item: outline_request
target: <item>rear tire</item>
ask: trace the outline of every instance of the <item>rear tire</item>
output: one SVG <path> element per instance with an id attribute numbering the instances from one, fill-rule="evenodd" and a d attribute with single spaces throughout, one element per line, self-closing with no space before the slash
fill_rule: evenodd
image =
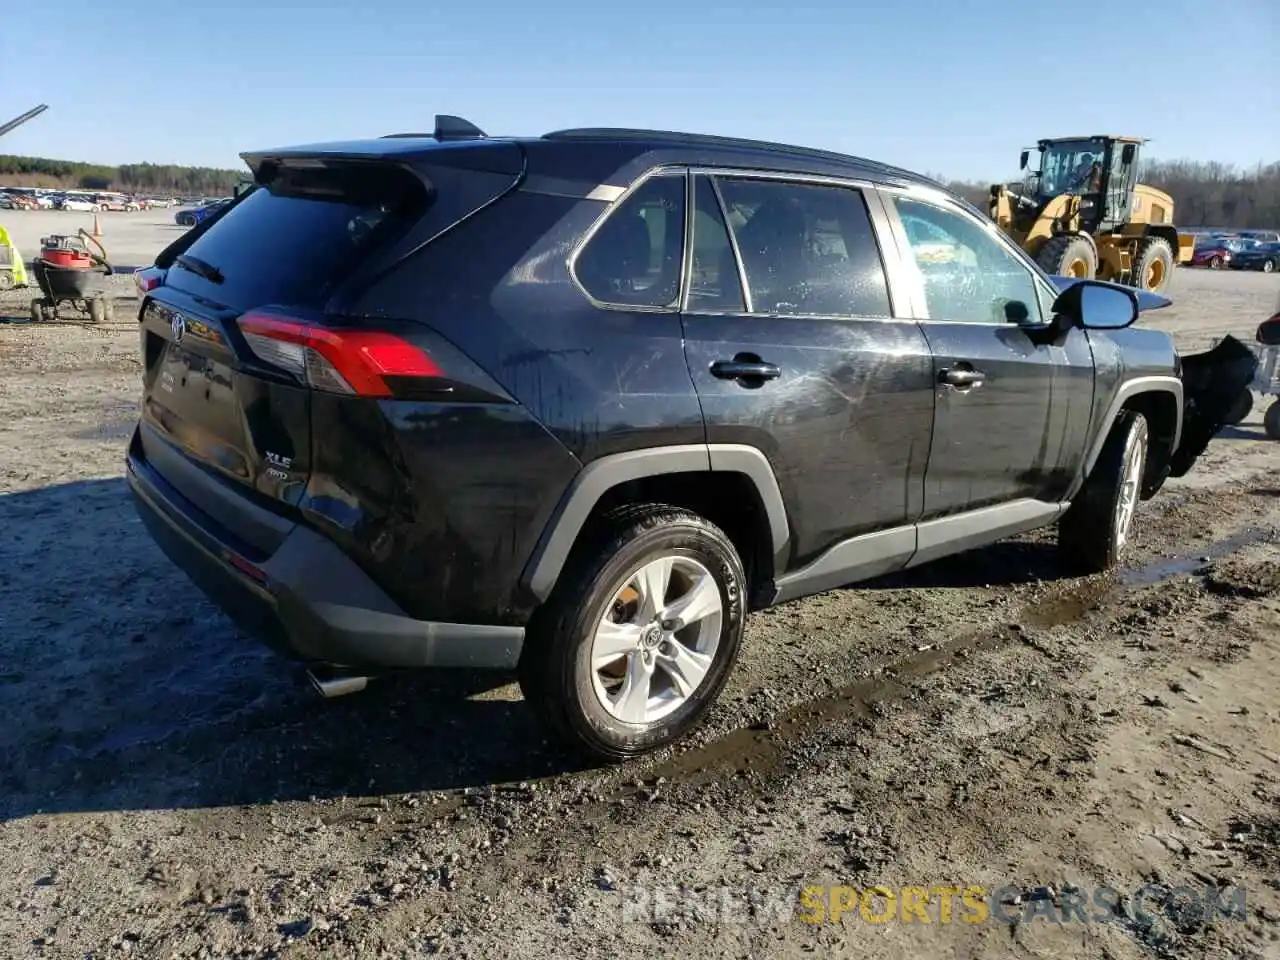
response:
<path id="1" fill-rule="evenodd" d="M 1128 410 L 1122 412 L 1113 427 L 1093 469 L 1073 503 L 1059 522 L 1058 535 L 1059 550 L 1067 564 L 1088 573 L 1101 572 L 1112 568 L 1119 562 L 1127 546 L 1135 512 L 1141 497 L 1149 439 L 1147 420 L 1139 412 Z"/>
<path id="2" fill-rule="evenodd" d="M 1242 393 L 1235 403 L 1229 410 L 1224 421 L 1224 425 L 1237 425 L 1247 418 L 1253 409 L 1253 395 L 1247 388 Z"/>
<path id="3" fill-rule="evenodd" d="M 88 312 L 90 317 L 90 321 L 95 324 L 102 324 L 106 318 L 105 303 L 100 299 L 92 299 L 88 305 Z"/>
<path id="4" fill-rule="evenodd" d="M 1097 251 L 1089 240 L 1079 235 L 1063 234 L 1049 239 L 1041 248 L 1036 258 L 1040 266 L 1050 274 L 1075 277 L 1077 279 L 1092 279 L 1096 277 L 1098 264 Z"/>
<path id="5" fill-rule="evenodd" d="M 1272 273 L 1276 268 L 1276 263 L 1272 260 L 1268 259 L 1263 262 L 1262 267 L 1262 271 L 1265 273 Z"/>
<path id="6" fill-rule="evenodd" d="M 1268 437 L 1274 440 L 1280 440 L 1280 400 L 1275 400 L 1266 411 L 1264 417 L 1264 429 Z"/>
<path id="7" fill-rule="evenodd" d="M 1131 285 L 1155 293 L 1161 293 L 1168 287 L 1174 268 L 1174 258 L 1172 249 L 1168 241 L 1158 237 L 1149 237 L 1140 242 L 1132 264 Z"/>
<path id="8" fill-rule="evenodd" d="M 603 760 L 621 760 L 669 745 L 699 725 L 721 691 L 736 661 L 744 626 L 746 582 L 741 561 L 729 538 L 708 520 L 687 511 L 659 504 L 628 507 L 608 517 L 597 533 L 576 547 L 550 598 L 529 623 L 519 666 L 519 681 L 526 700 L 552 732 L 576 748 Z M 691 619 L 686 623 L 675 619 L 683 611 Z"/>

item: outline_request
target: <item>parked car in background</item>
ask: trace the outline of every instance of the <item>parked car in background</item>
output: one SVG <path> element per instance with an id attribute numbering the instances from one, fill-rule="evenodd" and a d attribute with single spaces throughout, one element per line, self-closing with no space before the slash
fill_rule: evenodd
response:
<path id="1" fill-rule="evenodd" d="M 1244 239 L 1254 240 L 1265 243 L 1280 243 L 1280 232 L 1269 230 L 1242 230 L 1238 232 L 1238 236 Z"/>
<path id="2" fill-rule="evenodd" d="M 214 201 L 191 209 L 180 210 L 175 216 L 175 222 L 182 226 L 193 226 L 203 221 L 231 202 L 228 198 Z"/>
<path id="3" fill-rule="evenodd" d="M 1226 239 L 1219 237 L 1209 236 L 1200 238 L 1195 247 L 1190 265 L 1206 267 L 1210 269 L 1220 269 L 1229 264 L 1232 254 L 1231 250 Z"/>
<path id="4" fill-rule="evenodd" d="M 97 212 L 102 207 L 89 196 L 72 194 L 63 196 L 57 203 L 57 209 L 78 212 Z"/>
<path id="5" fill-rule="evenodd" d="M 1242 246 L 1240 250 L 1233 253 L 1232 258 L 1229 265 L 1234 269 L 1247 270 L 1258 270 L 1268 273 L 1274 272 L 1280 268 L 1280 242 L 1263 243 L 1254 241 Z"/>
<path id="6" fill-rule="evenodd" d="M 138 202 L 130 198 L 112 197 L 105 196 L 96 198 L 99 209 L 107 211 L 128 212 L 138 211 L 142 208 Z"/>

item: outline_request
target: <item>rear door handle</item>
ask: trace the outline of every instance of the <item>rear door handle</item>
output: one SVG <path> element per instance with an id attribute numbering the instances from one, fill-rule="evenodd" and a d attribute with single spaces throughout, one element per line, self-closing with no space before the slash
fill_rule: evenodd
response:
<path id="1" fill-rule="evenodd" d="M 939 371 L 938 380 L 942 384 L 963 389 L 967 389 L 981 385 L 985 380 L 985 373 L 965 366 L 954 368 L 945 368 Z"/>
<path id="2" fill-rule="evenodd" d="M 735 380 L 769 380 L 778 378 L 780 374 L 780 368 L 774 364 L 761 361 L 748 361 L 735 359 L 731 361 L 716 361 L 711 364 L 710 371 L 716 378 Z"/>

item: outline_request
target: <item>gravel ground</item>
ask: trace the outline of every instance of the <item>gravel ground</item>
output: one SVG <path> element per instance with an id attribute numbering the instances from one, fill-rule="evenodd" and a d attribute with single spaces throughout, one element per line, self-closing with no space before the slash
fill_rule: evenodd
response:
<path id="1" fill-rule="evenodd" d="M 1259 411 L 1218 438 L 1195 471 L 1144 506 L 1129 568 L 1111 577 L 1065 578 L 1055 566 L 1050 530 L 900 575 L 753 616 L 740 665 L 708 726 L 680 748 L 614 769 L 583 769 L 540 739 L 509 677 L 452 673 L 381 682 L 361 695 L 326 703 L 207 604 L 145 537 L 124 494 L 121 463 L 139 392 L 134 324 L 29 324 L 22 292 L 0 298 L 0 733 L 0 956 L 22 957 L 718 956 L 1039 957 L 1280 957 L 1280 445 L 1262 439 Z M 1181 271 L 1175 281 L 1177 305 L 1150 318 L 1190 350 L 1227 331 L 1246 336 L 1280 302 L 1280 277 Z M 982 885 L 1003 913 L 976 924 L 931 903 L 927 923 L 796 909 L 798 886 L 885 887 Z M 1050 923 L 1044 915 L 1102 886 L 1122 894 L 1104 922 Z M 1182 902 L 1210 887 L 1226 900 L 1244 890 L 1243 916 L 1214 916 Z M 118 316 L 130 317 L 130 280 L 120 277 Z"/>

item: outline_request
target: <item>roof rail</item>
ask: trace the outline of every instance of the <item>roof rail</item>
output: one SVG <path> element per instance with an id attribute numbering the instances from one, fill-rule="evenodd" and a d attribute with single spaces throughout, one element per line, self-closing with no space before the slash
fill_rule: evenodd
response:
<path id="1" fill-rule="evenodd" d="M 582 139 L 656 141 L 666 141 L 767 151 L 799 157 L 828 160 L 844 163 L 854 163 L 886 173 L 900 175 L 911 180 L 925 180 L 929 179 L 894 166 L 843 153 L 782 143 L 724 136 L 637 128 L 618 128 L 595 127 L 558 130 L 543 135 L 543 139 Z"/>
<path id="2" fill-rule="evenodd" d="M 380 139 L 415 138 L 426 138 L 441 141 L 455 140 L 486 139 L 487 133 L 463 118 L 450 115 L 436 115 L 435 120 L 435 127 L 432 133 L 420 132 L 398 133 L 383 135 Z"/>

